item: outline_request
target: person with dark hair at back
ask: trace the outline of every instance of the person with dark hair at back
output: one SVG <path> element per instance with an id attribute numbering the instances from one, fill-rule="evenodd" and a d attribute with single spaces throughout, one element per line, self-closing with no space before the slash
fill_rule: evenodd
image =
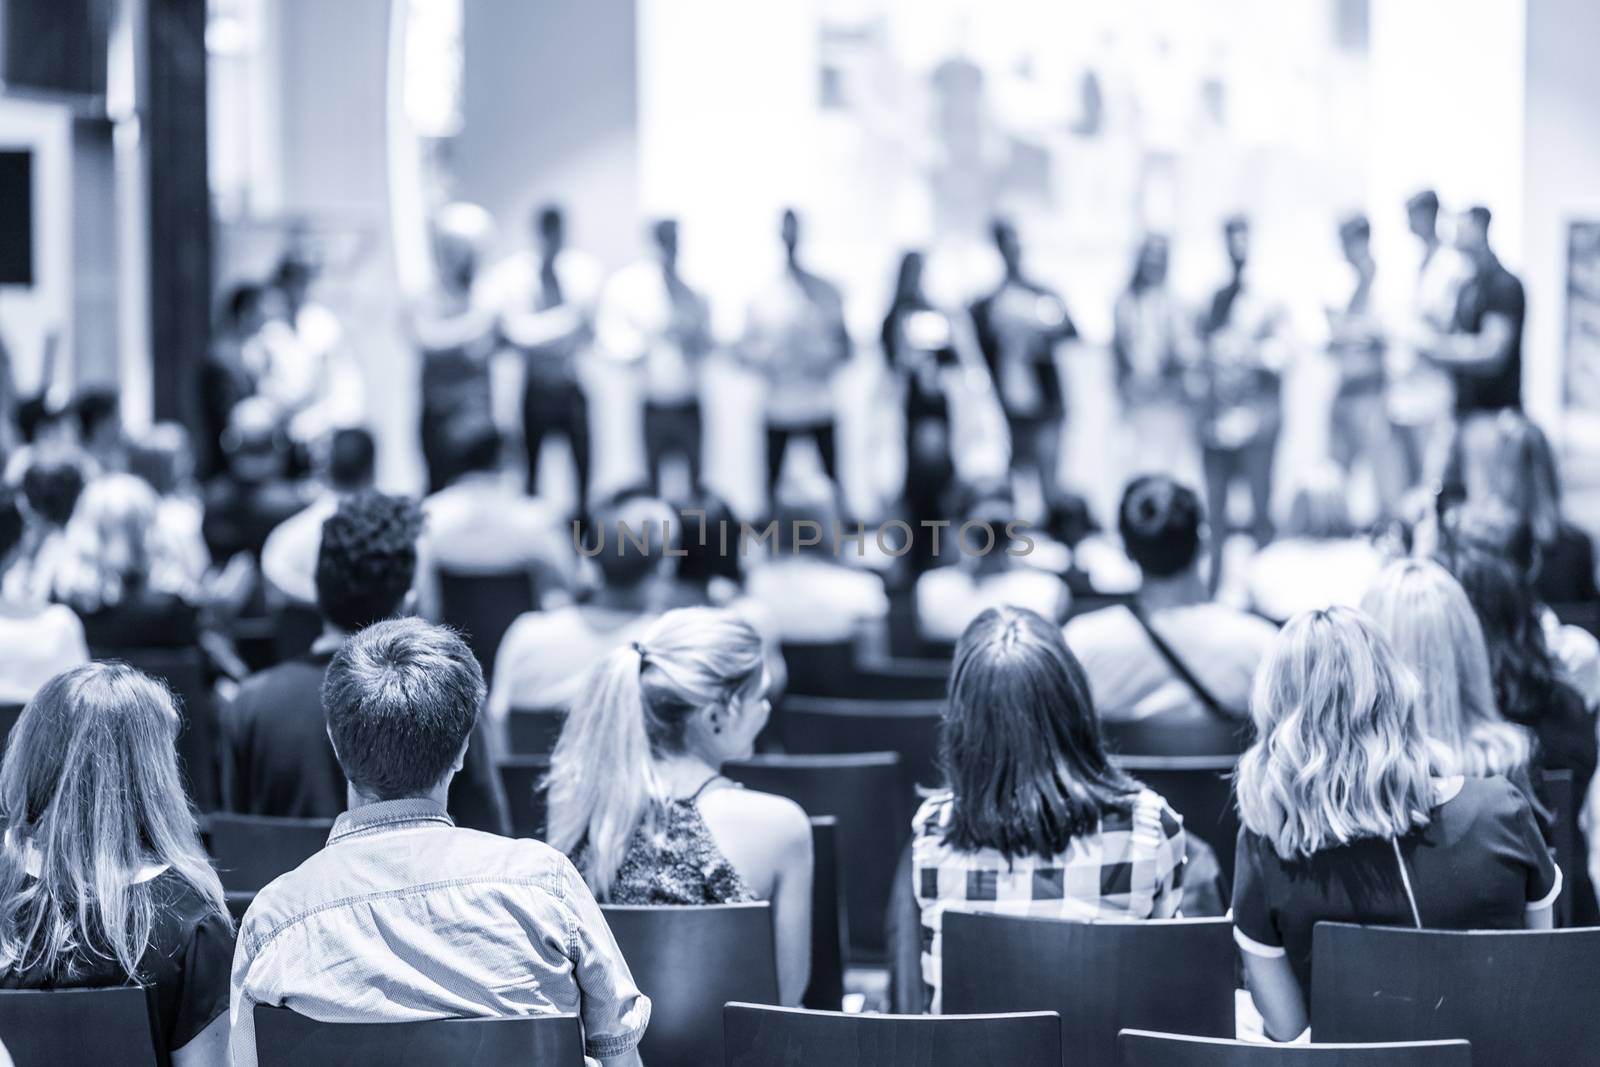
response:
<path id="1" fill-rule="evenodd" d="M 241 923 L 230 983 L 233 1067 L 255 1067 L 254 1006 L 282 1006 L 326 1022 L 363 1022 L 572 1013 L 581 1017 L 586 1054 L 614 1067 L 639 1064 L 636 1047 L 648 1024 L 651 1002 L 639 992 L 595 899 L 570 861 L 549 845 L 456 827 L 445 809 L 450 783 L 463 765 L 484 696 L 482 673 L 471 651 L 455 632 L 411 618 L 378 622 L 350 638 L 333 657 L 322 688 L 327 734 L 349 784 L 348 810 L 337 818 L 326 848 L 258 893 Z"/>
<path id="2" fill-rule="evenodd" d="M 639 638 L 661 613 L 672 563 L 665 553 L 676 538 L 676 514 L 665 502 L 647 494 L 630 491 L 598 506 L 582 550 L 599 573 L 599 585 L 585 602 L 524 613 L 509 626 L 497 652 L 487 714 L 492 735 L 503 739 L 507 716 L 513 708 L 548 709 L 566 707 L 579 694 L 586 672 L 613 650 Z"/>
<path id="3" fill-rule="evenodd" d="M 6 485 L 18 486 L 28 470 L 37 465 L 58 463 L 68 457 L 74 458 L 87 471 L 89 465 L 83 452 L 79 431 L 79 422 L 73 405 L 62 400 L 55 390 L 47 391 L 19 402 L 17 416 L 20 445 L 5 457 L 4 480 Z"/>
<path id="4" fill-rule="evenodd" d="M 603 280 L 603 268 L 590 256 L 567 245 L 566 217 L 561 207 L 549 203 L 538 208 L 531 216 L 533 247 L 499 263 L 485 279 L 485 301 L 497 311 L 499 329 L 506 342 L 522 355 L 524 365 L 523 432 L 527 458 L 527 487 L 530 494 L 538 491 L 538 466 L 544 440 L 552 434 L 566 437 L 575 467 L 578 515 L 588 513 L 591 445 L 588 402 L 584 384 L 584 364 L 593 344 L 595 315 Z"/>
<path id="5" fill-rule="evenodd" d="M 279 525 L 304 508 L 308 502 L 298 485 L 287 476 L 292 452 L 288 439 L 279 431 L 277 411 L 269 401 L 253 397 L 234 406 L 223 442 L 227 468 L 206 483 L 203 534 L 214 560 L 229 560 L 243 552 L 258 562 L 267 537 Z"/>
<path id="6" fill-rule="evenodd" d="M 71 518 L 86 483 L 83 462 L 73 455 L 63 454 L 53 460 L 41 457 L 27 468 L 21 479 L 20 505 L 24 520 L 23 540 L 3 579 L 3 587 L 7 596 L 17 600 L 42 602 L 49 599 L 55 572 L 60 562 L 65 527 Z"/>
<path id="7" fill-rule="evenodd" d="M 81 622 L 68 606 L 12 597 L 0 590 L 0 647 L 6 650 L 0 661 L 0 704 L 25 704 L 44 683 L 59 673 L 89 661 Z M 0 488 L 0 575 L 6 574 L 17 557 L 23 543 L 25 524 L 16 491 Z"/>
<path id="8" fill-rule="evenodd" d="M 1099 714 L 1109 720 L 1140 720 L 1156 716 L 1196 720 L 1219 714 L 1244 719 L 1251 680 L 1277 630 L 1266 620 L 1212 601 L 1203 569 L 1208 534 L 1199 497 L 1193 490 L 1161 475 L 1146 475 L 1130 481 L 1121 500 L 1118 523 L 1125 550 L 1142 571 L 1143 582 L 1134 605 L 1109 607 L 1071 619 L 1065 629 L 1065 638 L 1087 673 Z"/>
<path id="9" fill-rule="evenodd" d="M 1421 348 L 1423 356 L 1452 376 L 1455 386 L 1455 413 L 1458 421 L 1477 414 L 1522 407 L 1522 341 L 1526 304 L 1522 282 L 1502 265 L 1489 243 L 1491 213 L 1487 207 L 1474 206 L 1455 219 L 1455 246 L 1471 263 L 1471 273 L 1459 290 L 1448 330 L 1426 330 Z"/>
<path id="10" fill-rule="evenodd" d="M 413 587 L 422 514 L 414 501 L 367 490 L 347 494 L 322 524 L 314 578 L 317 608 L 323 620 L 323 632 L 308 652 L 246 678 L 221 721 L 230 758 L 226 761 L 230 810 L 258 815 L 331 818 L 345 810 L 346 782 L 328 741 L 320 694 L 327 667 L 349 636 L 376 622 L 404 614 Z"/>
<path id="11" fill-rule="evenodd" d="M 265 540 L 261 552 L 261 570 L 271 592 L 293 603 L 309 606 L 317 601 L 316 572 L 323 525 L 336 511 L 342 501 L 373 486 L 376 473 L 376 443 L 371 433 L 364 428 L 348 428 L 335 431 L 319 461 L 319 478 L 325 489 L 312 503 L 275 527 Z"/>
<path id="12" fill-rule="evenodd" d="M 256 359 L 246 354 L 249 348 L 261 343 L 260 334 L 268 322 L 282 314 L 277 294 L 252 281 L 233 286 L 223 299 L 213 346 L 200 370 L 200 395 L 199 462 L 202 475 L 208 477 L 223 472 L 227 463 L 224 441 L 234 407 L 255 393 L 256 384 L 248 368 Z"/>
<path id="13" fill-rule="evenodd" d="M 127 443 L 121 418 L 119 394 L 115 388 L 101 386 L 82 389 L 75 397 L 72 406 L 73 413 L 77 420 L 82 447 L 93 462 L 97 474 L 125 470 Z"/>
<path id="14" fill-rule="evenodd" d="M 947 911 L 978 911 L 1082 921 L 1166 919 L 1181 914 L 1185 871 L 1185 835 L 1181 820 L 1161 797 L 1118 768 L 1103 750 L 1095 708 L 1085 672 L 1063 641 L 1058 625 L 1022 608 L 1002 607 L 987 609 L 970 624 L 957 644 L 940 744 L 940 760 L 947 786 L 924 801 L 912 822 L 912 880 L 923 927 L 922 973 L 932 1013 L 939 1013 L 943 986 L 941 920 Z"/>

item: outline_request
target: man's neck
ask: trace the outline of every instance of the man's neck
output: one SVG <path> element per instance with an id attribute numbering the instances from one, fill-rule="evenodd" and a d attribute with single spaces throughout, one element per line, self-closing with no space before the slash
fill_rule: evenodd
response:
<path id="1" fill-rule="evenodd" d="M 450 782 L 455 775 L 449 774 L 441 782 L 428 792 L 411 797 L 389 799 L 402 799 L 433 802 L 442 809 L 446 809 Z M 347 785 L 347 810 L 353 812 L 364 807 L 383 802 L 378 798 L 366 796 L 358 792 L 353 785 Z"/>
<path id="2" fill-rule="evenodd" d="M 313 655 L 321 655 L 330 654 L 336 651 L 348 640 L 349 632 L 331 623 L 324 620 L 322 632 L 313 642 L 310 651 Z"/>
<path id="3" fill-rule="evenodd" d="M 1146 579 L 1138 595 L 1140 604 L 1150 612 L 1205 603 L 1210 599 L 1205 583 L 1201 579 L 1197 569 L 1192 567 L 1181 574 L 1166 578 Z"/>

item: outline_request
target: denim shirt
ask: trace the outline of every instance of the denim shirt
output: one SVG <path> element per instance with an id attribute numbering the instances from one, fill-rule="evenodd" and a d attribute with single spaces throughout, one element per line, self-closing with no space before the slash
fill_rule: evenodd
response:
<path id="1" fill-rule="evenodd" d="M 322 1021 L 367 1022 L 574 1012 L 581 1018 L 590 1057 L 620 1056 L 636 1047 L 649 1021 L 650 1001 L 640 993 L 594 898 L 567 857 L 539 841 L 501 837 L 456 827 L 442 807 L 426 799 L 405 799 L 372 803 L 339 815 L 324 849 L 259 892 L 240 925 L 231 980 L 232 1063 L 244 1067 L 257 1064 L 252 1014 L 256 1004 L 283 1006 Z"/>

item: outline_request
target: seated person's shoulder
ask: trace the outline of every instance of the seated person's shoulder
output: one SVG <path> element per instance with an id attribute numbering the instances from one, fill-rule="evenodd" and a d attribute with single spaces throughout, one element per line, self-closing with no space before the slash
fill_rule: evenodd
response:
<path id="1" fill-rule="evenodd" d="M 809 816 L 795 801 L 779 795 L 741 788 L 723 788 L 709 791 L 701 800 L 702 805 L 715 811 L 718 816 L 739 821 L 760 829 L 771 838 L 774 845 L 788 845 L 802 841 L 809 842 L 811 833 Z"/>

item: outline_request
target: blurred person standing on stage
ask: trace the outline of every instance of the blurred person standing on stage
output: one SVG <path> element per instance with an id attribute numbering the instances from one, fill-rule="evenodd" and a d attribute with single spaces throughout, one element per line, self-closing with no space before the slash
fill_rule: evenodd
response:
<path id="1" fill-rule="evenodd" d="M 1183 389 L 1189 333 L 1168 285 L 1169 242 L 1165 235 L 1149 234 L 1140 242 L 1132 279 L 1115 304 L 1112 349 L 1117 388 L 1132 446 L 1130 474 L 1161 473 L 1180 478 L 1198 477 L 1200 465 L 1192 407 Z"/>
<path id="2" fill-rule="evenodd" d="M 1387 333 L 1376 284 L 1377 268 L 1371 249 L 1370 223 L 1363 214 L 1346 218 L 1339 226 L 1340 245 L 1350 272 L 1344 290 L 1325 306 L 1328 354 L 1338 374 L 1338 385 L 1332 408 L 1329 440 L 1331 457 L 1347 478 L 1356 463 L 1363 458 L 1371 467 L 1376 487 L 1379 519 L 1391 518 L 1406 487 L 1392 441 L 1385 400 Z"/>
<path id="3" fill-rule="evenodd" d="M 1455 313 L 1457 294 L 1471 268 L 1461 255 L 1441 240 L 1438 230 L 1439 198 L 1432 189 L 1424 189 L 1406 201 L 1408 228 L 1419 241 L 1419 258 L 1406 297 L 1409 307 L 1402 334 L 1392 338 L 1388 350 L 1388 412 L 1406 486 L 1416 486 L 1437 477 L 1454 402 L 1454 386 L 1450 375 L 1425 358 L 1416 345 L 1416 337 L 1448 329 Z"/>
<path id="4" fill-rule="evenodd" d="M 1460 288 L 1447 329 L 1426 327 L 1419 347 L 1426 358 L 1452 375 L 1455 383 L 1455 415 L 1458 422 L 1477 415 L 1522 407 L 1522 337 L 1526 306 L 1523 283 L 1503 266 L 1489 245 L 1490 210 L 1476 205 L 1456 218 L 1454 226 L 1455 247 L 1468 259 L 1472 271 Z"/>
<path id="5" fill-rule="evenodd" d="M 845 325 L 842 296 L 836 286 L 806 269 L 799 258 L 800 222 L 794 209 L 784 210 L 780 234 L 786 251 L 782 273 L 755 297 L 749 309 L 747 328 L 741 350 L 743 359 L 765 377 L 767 385 L 765 415 L 769 507 L 774 498 L 788 444 L 797 437 L 813 439 L 828 477 L 838 484 L 836 443 L 837 407 L 833 392 L 833 377 L 851 355 L 851 341 Z"/>
<path id="6" fill-rule="evenodd" d="M 257 335 L 258 344 L 246 348 L 258 394 L 275 404 L 294 450 L 291 469 L 298 474 L 309 467 L 311 447 L 332 430 L 359 425 L 364 418 L 365 390 L 360 368 L 352 353 L 342 323 L 330 308 L 313 300 L 311 294 L 319 268 L 302 250 L 294 249 L 283 257 L 274 274 L 270 286 L 281 300 L 282 317 L 271 318 Z"/>
<path id="7" fill-rule="evenodd" d="M 477 205 L 458 201 L 441 208 L 433 222 L 434 279 L 432 287 L 412 304 L 407 323 L 421 357 L 421 445 L 430 494 L 451 483 L 461 472 L 452 465 L 453 451 L 447 444 L 450 428 L 458 423 L 492 418 L 489 363 L 498 341 L 495 310 L 485 301 L 479 282 L 482 256 L 492 235 L 493 223 L 489 213 Z"/>
<path id="8" fill-rule="evenodd" d="M 605 273 L 596 259 L 566 245 L 565 217 L 560 207 L 548 204 L 534 212 L 534 247 L 500 262 L 486 280 L 486 300 L 498 311 L 500 331 L 506 342 L 524 356 L 523 434 L 527 457 L 527 483 L 530 494 L 538 490 L 538 462 L 543 440 L 552 433 L 566 436 L 576 469 L 578 513 L 587 513 L 591 448 L 588 402 L 581 380 L 581 360 L 589 353 L 594 337 L 594 315 Z"/>
<path id="9" fill-rule="evenodd" d="M 662 219 L 650 228 L 654 255 L 622 269 L 605 285 L 599 305 L 597 331 L 600 352 L 638 368 L 642 379 L 644 453 L 654 492 L 660 496 L 663 460 L 676 454 L 687 463 L 691 495 L 700 488 L 702 444 L 702 379 L 704 362 L 712 347 L 709 303 L 684 281 L 679 271 L 679 228 L 676 220 Z"/>
<path id="10" fill-rule="evenodd" d="M 1250 230 L 1248 220 L 1240 215 L 1225 220 L 1223 231 L 1230 268 L 1230 280 L 1216 292 L 1201 324 L 1205 345 L 1198 378 L 1201 415 L 1201 434 L 1207 494 L 1206 509 L 1212 523 L 1210 583 L 1214 591 L 1220 582 L 1223 548 L 1230 532 L 1227 506 L 1230 488 L 1240 478 L 1247 482 L 1252 503 L 1251 532 L 1259 547 L 1271 539 L 1270 501 L 1274 458 L 1282 419 L 1280 379 L 1287 357 L 1282 337 L 1285 315 L 1283 308 L 1259 292 L 1248 272 Z"/>
<path id="11" fill-rule="evenodd" d="M 994 221 L 990 231 L 1004 266 L 1004 276 L 997 290 L 973 304 L 970 310 L 979 345 L 998 390 L 1012 442 L 1011 457 L 1013 472 L 1031 468 L 1039 480 L 1043 497 L 1049 499 L 1058 482 L 1066 409 L 1065 394 L 1056 360 L 1057 346 L 1079 335 L 1060 295 L 1022 273 L 1022 247 L 1013 223 L 1002 219 Z"/>

